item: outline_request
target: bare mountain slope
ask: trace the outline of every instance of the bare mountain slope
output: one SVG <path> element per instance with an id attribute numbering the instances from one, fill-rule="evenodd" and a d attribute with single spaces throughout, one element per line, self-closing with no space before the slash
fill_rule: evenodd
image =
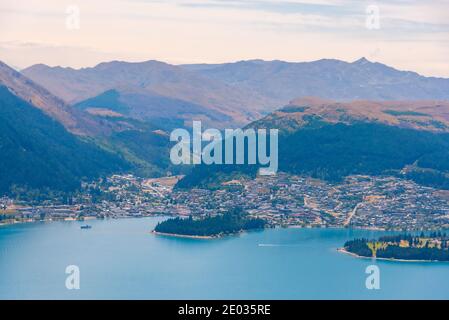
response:
<path id="1" fill-rule="evenodd" d="M 59 122 L 68 130 L 73 133 L 80 135 L 93 134 L 100 129 L 90 117 L 70 107 L 63 101 L 52 94 L 50 92 L 7 65 L 0 61 L 0 83 L 9 89 L 13 93 L 20 98 L 26 101 L 32 105 L 40 109 L 48 115 Z"/>
<path id="2" fill-rule="evenodd" d="M 329 123 L 341 123 L 350 124 L 356 122 L 374 122 L 404 128 L 440 132 L 449 132 L 449 102 L 441 101 L 376 101 L 360 100 L 349 102 L 339 102 L 313 97 L 304 97 L 293 100 L 286 106 L 255 122 L 259 126 L 265 126 L 276 127 L 286 131 L 294 131 L 306 124 L 309 124 L 311 120 L 322 121 Z"/>
<path id="3" fill-rule="evenodd" d="M 109 90 L 122 87 L 133 88 L 153 94 L 157 94 L 166 97 L 196 104 L 232 117 L 235 123 L 243 124 L 260 116 L 260 111 L 268 109 L 274 102 L 256 93 L 228 85 L 183 68 L 156 61 L 149 61 L 138 63 L 133 63 L 114 61 L 112 62 L 102 63 L 92 68 L 85 68 L 77 70 L 71 68 L 51 67 L 43 65 L 35 65 L 21 71 L 26 75 L 69 103 L 73 104 L 101 94 Z"/>
<path id="4" fill-rule="evenodd" d="M 212 79 L 221 81 L 233 86 L 256 92 L 267 98 L 276 100 L 281 105 L 299 96 L 314 96 L 342 101 L 348 101 L 360 99 L 373 100 L 425 100 L 430 99 L 449 100 L 449 79 L 422 76 L 414 72 L 398 70 L 386 65 L 369 61 L 365 57 L 351 63 L 333 59 L 325 59 L 309 62 L 295 62 L 254 60 L 212 65 L 183 65 L 185 69 L 197 72 Z"/>

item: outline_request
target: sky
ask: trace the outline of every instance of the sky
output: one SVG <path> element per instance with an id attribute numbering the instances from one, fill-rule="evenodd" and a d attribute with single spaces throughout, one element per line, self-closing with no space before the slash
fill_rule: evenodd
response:
<path id="1" fill-rule="evenodd" d="M 78 68 L 93 66 L 101 62 L 114 60 L 133 61 L 159 60 L 174 64 L 193 63 L 217 63 L 253 59 L 297 61 L 310 61 L 326 58 L 334 58 L 352 62 L 362 57 L 387 64 L 402 70 L 412 70 L 428 76 L 449 77 L 449 0 L 371 0 L 139 0 L 1 0 L 0 5 L 0 59 L 18 69 L 38 63 Z"/>

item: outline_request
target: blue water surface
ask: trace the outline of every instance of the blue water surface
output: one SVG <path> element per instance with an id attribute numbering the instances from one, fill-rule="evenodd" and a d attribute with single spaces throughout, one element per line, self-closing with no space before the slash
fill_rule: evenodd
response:
<path id="1" fill-rule="evenodd" d="M 156 236 L 150 233 L 156 224 L 164 218 L 153 218 L 88 221 L 94 228 L 87 230 L 79 229 L 84 222 L 63 222 L 20 224 L 0 227 L 0 299 L 393 299 L 449 299 L 449 263 L 423 263 L 380 261 L 361 259 L 337 252 L 345 241 L 358 237 L 375 238 L 385 232 L 342 229 L 270 229 L 214 240 L 199 240 Z M 380 269 L 381 290 L 368 290 L 365 285 L 366 277 L 366 267 L 375 263 Z M 66 268 L 71 264 L 80 268 L 80 290 L 70 290 L 66 288 Z"/>

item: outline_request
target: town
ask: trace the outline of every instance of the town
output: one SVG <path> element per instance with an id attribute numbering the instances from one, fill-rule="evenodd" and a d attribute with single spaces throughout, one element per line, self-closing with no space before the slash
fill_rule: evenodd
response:
<path id="1" fill-rule="evenodd" d="M 138 178 L 132 175 L 115 175 L 82 185 L 82 191 L 76 193 L 64 202 L 56 201 L 37 205 L 4 197 L 0 199 L 0 224 L 41 221 L 75 220 L 140 217 L 145 217 L 159 215 L 205 217 L 225 213 L 231 208 L 238 206 L 245 210 L 251 218 L 263 218 L 273 227 L 341 227 L 386 230 L 436 230 L 449 228 L 449 191 L 442 190 L 421 186 L 411 181 L 391 176 L 350 176 L 338 184 L 333 184 L 302 176 L 279 173 L 274 176 L 259 176 L 255 179 L 231 180 L 224 183 L 217 190 L 196 189 L 188 190 L 178 190 L 174 187 L 181 177 L 173 176 L 151 179 Z"/>

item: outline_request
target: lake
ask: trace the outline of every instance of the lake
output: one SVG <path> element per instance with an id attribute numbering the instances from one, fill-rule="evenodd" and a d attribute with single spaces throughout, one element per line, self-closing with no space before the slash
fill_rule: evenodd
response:
<path id="1" fill-rule="evenodd" d="M 387 232 L 341 229 L 271 229 L 243 234 L 215 240 L 199 240 L 156 236 L 150 233 L 161 217 L 150 218 L 88 221 L 93 228 L 88 230 L 79 229 L 85 222 L 57 222 L 0 226 L 0 299 L 394 299 L 449 299 L 449 263 L 424 263 L 377 261 L 356 258 L 336 251 L 345 241 L 358 237 L 375 238 Z M 368 290 L 365 285 L 367 266 L 376 264 L 380 270 L 381 290 Z M 65 272 L 68 265 L 77 265 L 80 271 L 80 290 L 68 290 L 65 285 L 68 276 Z"/>

